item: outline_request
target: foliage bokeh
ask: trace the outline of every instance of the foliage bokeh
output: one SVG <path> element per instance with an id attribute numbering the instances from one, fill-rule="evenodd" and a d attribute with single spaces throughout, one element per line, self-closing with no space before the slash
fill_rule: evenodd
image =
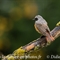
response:
<path id="1" fill-rule="evenodd" d="M 21 46 L 25 45 L 33 40 L 37 39 L 40 35 L 40 34 L 35 31 L 34 26 L 34 21 L 31 19 L 33 19 L 35 15 L 39 14 L 43 16 L 46 20 L 47 21 L 49 26 L 51 30 L 55 27 L 56 23 L 59 21 L 60 17 L 60 0 L 56 1 L 57 0 L 48 0 L 50 1 L 46 0 L 0 0 L 0 50 L 2 53 L 8 55 L 6 54 L 11 53 L 16 49 Z M 60 50 L 60 42 L 59 37 L 57 40 L 56 38 L 56 42 L 55 40 L 51 45 L 47 47 L 42 49 L 41 51 L 43 55 L 47 54 L 51 55 L 52 54 L 59 54 Z M 43 52 L 44 50 L 45 54 Z"/>

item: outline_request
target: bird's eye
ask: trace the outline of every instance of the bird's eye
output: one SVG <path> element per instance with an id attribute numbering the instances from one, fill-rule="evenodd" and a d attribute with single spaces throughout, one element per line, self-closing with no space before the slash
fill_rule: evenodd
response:
<path id="1" fill-rule="evenodd" d="M 39 20 L 37 19 L 39 18 L 35 18 L 35 21 Z"/>

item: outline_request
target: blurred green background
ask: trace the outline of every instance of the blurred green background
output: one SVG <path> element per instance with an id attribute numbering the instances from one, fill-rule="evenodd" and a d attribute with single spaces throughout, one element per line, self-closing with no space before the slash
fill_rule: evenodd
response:
<path id="1" fill-rule="evenodd" d="M 31 20 L 33 19 L 35 15 L 39 14 L 44 17 L 45 20 L 46 18 L 46 22 L 47 20 L 49 26 L 51 30 L 55 27 L 56 23 L 60 20 L 60 0 L 0 0 L 0 52 L 1 52 L 6 55 L 13 52 L 15 50 L 21 46 L 23 46 L 32 41 L 38 38 L 39 36 L 40 38 L 40 34 L 35 31 L 34 25 L 34 21 Z M 55 55 L 58 54 L 59 56 L 60 52 L 60 40 L 58 37 L 52 44 L 46 47 L 41 49 L 41 51 L 42 55 L 46 55 L 50 54 L 48 55 L 55 54 Z"/>

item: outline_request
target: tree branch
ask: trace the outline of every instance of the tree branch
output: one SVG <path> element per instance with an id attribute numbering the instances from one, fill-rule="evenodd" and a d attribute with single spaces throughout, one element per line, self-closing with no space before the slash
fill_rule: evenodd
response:
<path id="1" fill-rule="evenodd" d="M 34 51 L 35 49 L 39 49 L 43 47 L 50 45 L 49 44 L 47 41 L 45 36 L 42 36 L 37 39 L 31 42 L 26 45 L 21 47 L 16 50 L 11 54 L 3 57 L 2 60 L 8 59 L 7 60 L 11 59 L 15 60 L 17 59 L 13 57 L 15 56 L 19 56 L 23 55 L 28 52 L 32 50 Z M 54 40 L 53 41 L 60 36 L 60 25 L 58 26 L 57 26 L 50 32 L 51 34 L 54 38 Z M 21 60 L 19 58 L 16 60 Z"/>

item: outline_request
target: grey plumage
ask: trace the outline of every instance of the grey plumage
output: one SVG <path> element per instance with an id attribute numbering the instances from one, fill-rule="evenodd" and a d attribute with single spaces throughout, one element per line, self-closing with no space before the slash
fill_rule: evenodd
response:
<path id="1" fill-rule="evenodd" d="M 46 36 L 47 43 L 48 41 L 49 43 L 54 40 L 53 36 L 50 34 L 50 30 L 48 26 L 47 22 L 42 16 L 38 15 L 36 17 L 35 15 L 34 21 L 35 19 L 35 24 L 34 25 L 37 32 L 45 36 Z"/>
<path id="2" fill-rule="evenodd" d="M 39 30 L 40 33 L 45 36 L 47 36 L 47 33 L 50 34 L 50 29 L 49 29 L 48 25 L 45 19 L 44 20 L 42 16 L 39 15 L 35 16 L 35 20 L 37 18 L 37 20 L 35 21 L 35 26 Z M 46 32 L 48 32 L 46 33 Z"/>

